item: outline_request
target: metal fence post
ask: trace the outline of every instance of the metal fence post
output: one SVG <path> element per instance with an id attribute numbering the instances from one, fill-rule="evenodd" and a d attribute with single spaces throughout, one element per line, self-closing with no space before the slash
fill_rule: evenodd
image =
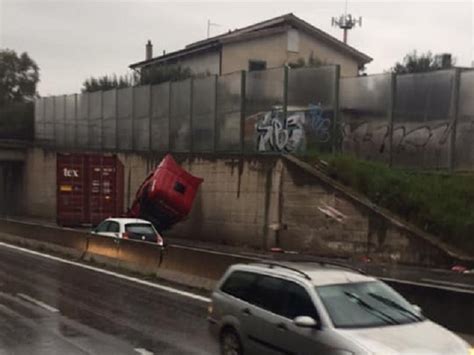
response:
<path id="1" fill-rule="evenodd" d="M 66 141 L 66 138 L 68 138 L 68 133 L 67 135 L 68 130 L 67 117 L 67 95 L 63 95 L 63 143 L 64 141 L 63 147 L 71 148 L 69 142 Z"/>
<path id="2" fill-rule="evenodd" d="M 72 147 L 77 149 L 77 140 L 78 122 L 77 124 L 78 118 L 78 94 L 74 94 L 74 108 L 73 127 Z"/>
<path id="3" fill-rule="evenodd" d="M 172 85 L 171 80 L 169 83 L 168 81 L 169 87 L 169 93 L 168 116 L 168 151 L 171 152 L 172 152 L 173 145 L 172 144 L 172 133 L 171 118 L 172 108 L 171 110 L 172 102 Z"/>
<path id="4" fill-rule="evenodd" d="M 241 111 L 240 120 L 240 134 L 239 141 L 240 149 L 240 153 L 243 154 L 245 149 L 244 144 L 245 140 L 245 129 L 246 107 L 246 71 L 241 71 L 241 108 L 240 113 Z"/>
<path id="5" fill-rule="evenodd" d="M 99 92 L 101 93 L 100 100 L 101 109 L 100 110 L 101 114 L 100 121 L 100 141 L 101 139 L 100 146 L 99 150 L 104 151 L 105 149 L 105 143 L 104 124 L 104 91 L 102 90 Z"/>
<path id="6" fill-rule="evenodd" d="M 288 97 L 288 92 L 289 72 L 289 67 L 285 65 L 284 68 L 283 90 L 283 117 L 284 127 L 286 130 L 287 126 L 287 117 Z"/>
<path id="7" fill-rule="evenodd" d="M 452 91 L 452 98 L 451 102 L 452 112 L 452 126 L 450 134 L 449 157 L 448 156 L 449 162 L 449 171 L 451 174 L 455 170 L 456 164 L 456 143 L 457 125 L 459 113 L 459 106 L 460 86 L 461 70 L 457 67 L 454 71 L 454 79 Z"/>
<path id="8" fill-rule="evenodd" d="M 131 151 L 135 151 L 136 150 L 135 129 L 136 128 L 135 125 L 135 98 L 136 92 L 135 87 L 132 87 L 132 91 L 131 110 Z"/>
<path id="9" fill-rule="evenodd" d="M 219 76 L 215 74 L 214 79 L 215 77 L 214 86 L 214 125 L 213 146 L 213 152 L 215 153 L 217 152 L 218 138 L 218 80 Z"/>
<path id="10" fill-rule="evenodd" d="M 389 167 L 393 166 L 393 131 L 395 114 L 396 102 L 397 78 L 396 74 L 392 73 L 390 83 L 390 93 L 388 111 L 389 126 L 388 130 L 389 138 Z"/>
<path id="11" fill-rule="evenodd" d="M 115 129 L 115 137 L 114 150 L 117 151 L 118 151 L 119 145 L 119 128 L 118 109 L 118 90 L 116 89 L 114 89 L 114 97 L 115 95 L 114 104 L 114 109 Z"/>
<path id="12" fill-rule="evenodd" d="M 148 93 L 149 97 L 148 117 L 149 122 L 148 123 L 148 151 L 151 152 L 152 150 L 152 98 L 153 100 L 152 91 L 152 85 L 147 86 L 149 87 Z"/>
<path id="13" fill-rule="evenodd" d="M 87 139 L 86 148 L 91 149 L 92 146 L 93 148 L 93 133 L 92 135 L 93 130 L 93 126 L 91 120 L 91 101 L 90 99 L 93 94 L 94 93 L 88 93 L 87 104 Z"/>
<path id="14" fill-rule="evenodd" d="M 340 103 L 339 105 L 340 85 L 340 66 L 336 64 L 335 69 L 334 86 L 333 99 L 334 97 L 333 104 L 333 110 L 334 114 L 333 121 L 333 134 L 332 153 L 335 154 L 340 152 L 342 143 L 340 137 L 341 130 L 339 117 Z"/>
<path id="15" fill-rule="evenodd" d="M 189 133 L 189 148 L 190 152 L 194 152 L 193 135 L 193 109 L 194 89 L 194 80 L 192 76 L 189 80 L 190 80 L 190 102 L 189 123 L 189 128 L 190 126 Z"/>
<path id="16" fill-rule="evenodd" d="M 53 108 L 52 113 L 52 142 L 51 146 L 53 147 L 57 147 L 56 130 L 56 96 L 52 96 Z"/>

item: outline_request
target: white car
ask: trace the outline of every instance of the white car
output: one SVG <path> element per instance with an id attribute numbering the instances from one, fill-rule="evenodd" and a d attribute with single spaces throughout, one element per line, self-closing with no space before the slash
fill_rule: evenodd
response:
<path id="1" fill-rule="evenodd" d="M 142 219 L 128 218 L 108 218 L 100 223 L 92 232 L 92 234 L 123 239 L 131 239 L 155 243 L 163 247 L 163 239 L 162 237 L 150 222 Z"/>

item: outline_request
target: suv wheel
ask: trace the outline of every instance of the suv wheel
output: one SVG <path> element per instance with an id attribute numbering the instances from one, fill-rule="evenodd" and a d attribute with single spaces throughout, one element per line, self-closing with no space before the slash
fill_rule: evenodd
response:
<path id="1" fill-rule="evenodd" d="M 222 334 L 220 340 L 221 355 L 243 355 L 242 346 L 240 340 L 236 332 L 232 329 L 226 329 Z"/>

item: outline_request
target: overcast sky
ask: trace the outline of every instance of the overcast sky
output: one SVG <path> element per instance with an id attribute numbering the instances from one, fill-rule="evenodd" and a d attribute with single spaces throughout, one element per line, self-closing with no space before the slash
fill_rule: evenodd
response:
<path id="1" fill-rule="evenodd" d="M 332 35 L 342 38 L 341 30 L 331 27 L 331 17 L 344 13 L 344 1 L 289 1 L 285 2 L 265 1 L 246 1 L 234 2 L 222 0 L 213 2 L 177 1 L 172 2 L 136 0 L 123 1 L 113 0 L 0 0 L 0 47 L 28 52 L 41 68 L 40 95 L 52 95 L 79 92 L 83 81 L 86 77 L 112 73 L 123 74 L 127 72 L 129 64 L 144 59 L 146 40 L 151 39 L 154 45 L 154 54 L 176 50 L 191 42 L 205 38 L 208 19 L 222 26 L 212 28 L 212 34 L 216 34 L 291 12 Z M 411 50 L 452 53 L 460 66 L 470 66 L 474 60 L 474 1 L 363 1 L 349 0 L 348 12 L 363 17 L 363 26 L 350 31 L 349 44 L 373 57 L 374 61 L 368 67 L 368 73 L 377 73 L 388 69 Z"/>

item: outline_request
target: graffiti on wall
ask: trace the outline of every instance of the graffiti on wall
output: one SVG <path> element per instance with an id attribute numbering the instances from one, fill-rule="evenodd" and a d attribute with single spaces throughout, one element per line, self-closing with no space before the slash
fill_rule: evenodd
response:
<path id="1" fill-rule="evenodd" d="M 445 145 L 448 141 L 451 133 L 452 125 L 448 122 L 444 122 L 432 125 L 396 124 L 393 130 L 393 149 L 400 151 L 410 151 L 416 149 L 423 149 L 430 145 L 436 145 L 440 146 Z M 360 123 L 356 126 L 345 123 L 342 126 L 342 130 L 345 144 L 369 144 L 371 148 L 376 147 L 379 152 L 383 152 L 385 147 L 388 146 L 390 137 L 390 128 L 388 123 L 373 123 L 365 121 Z"/>
<path id="2" fill-rule="evenodd" d="M 348 151 L 352 151 L 357 154 L 367 157 L 376 154 L 384 154 L 389 146 L 390 136 L 389 137 L 390 128 L 389 123 L 382 121 L 360 121 L 356 123 L 344 121 L 341 126 L 343 141 L 343 150 Z"/>
<path id="3" fill-rule="evenodd" d="M 287 120 L 284 120 L 281 110 L 272 110 L 272 111 L 265 113 L 262 120 L 258 122 L 255 127 L 257 135 L 257 151 L 262 152 L 268 151 L 287 152 L 295 151 L 304 147 L 305 142 L 304 129 L 304 116 L 300 112 L 287 114 Z"/>
<path id="4" fill-rule="evenodd" d="M 413 121 L 399 122 L 394 122 L 392 137 L 390 133 L 390 125 L 387 119 L 383 117 L 373 117 L 366 119 L 360 117 L 356 119 L 346 115 L 341 126 L 343 141 L 343 151 L 352 152 L 362 158 L 388 159 L 390 152 L 390 139 L 392 146 L 392 152 L 395 163 L 398 161 L 403 164 L 407 164 L 411 161 L 419 159 L 421 153 L 423 157 L 422 161 L 425 166 L 438 167 L 446 165 L 449 148 L 449 141 L 453 127 L 452 122 L 445 120 L 436 120 L 420 122 Z"/>
<path id="5" fill-rule="evenodd" d="M 325 112 L 320 105 L 310 105 L 307 107 L 288 107 L 286 120 L 281 106 L 274 106 L 271 111 L 256 114 L 248 118 L 248 120 L 255 120 L 256 146 L 258 152 L 304 152 L 309 141 L 321 143 L 326 143 L 330 141 L 331 137 L 331 118 L 326 117 Z"/>
<path id="6" fill-rule="evenodd" d="M 318 142 L 323 143 L 329 142 L 331 138 L 331 119 L 324 116 L 324 112 L 321 105 L 314 105 L 310 104 L 307 114 L 310 123 L 309 126 L 313 134 L 313 138 Z"/>

